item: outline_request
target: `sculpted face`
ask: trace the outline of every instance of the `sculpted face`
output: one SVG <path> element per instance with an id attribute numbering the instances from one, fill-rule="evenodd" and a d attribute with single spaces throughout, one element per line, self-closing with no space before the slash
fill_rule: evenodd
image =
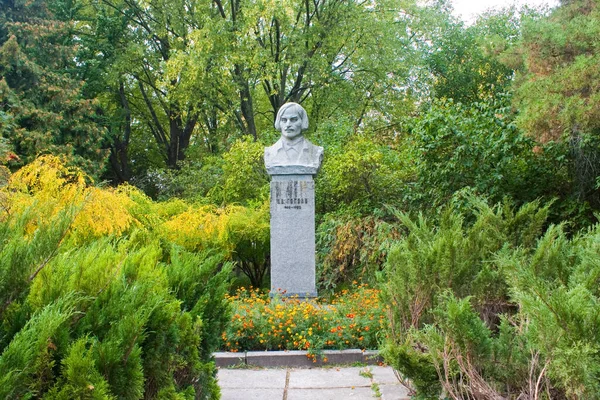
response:
<path id="1" fill-rule="evenodd" d="M 280 118 L 280 122 L 281 134 L 286 138 L 291 140 L 296 138 L 302 134 L 302 120 L 297 112 L 294 111 L 292 106 L 284 111 Z"/>

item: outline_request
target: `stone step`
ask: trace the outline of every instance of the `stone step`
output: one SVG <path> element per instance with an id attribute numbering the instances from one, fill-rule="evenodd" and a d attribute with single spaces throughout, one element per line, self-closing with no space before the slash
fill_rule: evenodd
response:
<path id="1" fill-rule="evenodd" d="M 369 365 L 380 365 L 383 361 L 377 350 L 370 350 L 351 349 L 347 350 L 324 350 L 318 353 L 315 361 L 307 351 L 292 350 L 288 351 L 258 351 L 236 352 L 221 352 L 213 353 L 217 367 L 253 366 L 266 368 L 277 367 L 286 367 L 290 368 L 299 367 L 318 367 L 330 365 L 351 364 L 359 363 Z"/>

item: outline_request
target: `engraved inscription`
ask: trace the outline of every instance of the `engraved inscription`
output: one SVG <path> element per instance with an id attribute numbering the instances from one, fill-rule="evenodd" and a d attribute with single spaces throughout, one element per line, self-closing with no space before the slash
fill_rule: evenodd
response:
<path id="1" fill-rule="evenodd" d="M 281 208 L 288 210 L 301 210 L 303 205 L 308 205 L 309 203 L 307 182 L 303 181 L 287 181 L 285 182 L 275 182 L 274 198 L 275 204 L 284 206 Z"/>

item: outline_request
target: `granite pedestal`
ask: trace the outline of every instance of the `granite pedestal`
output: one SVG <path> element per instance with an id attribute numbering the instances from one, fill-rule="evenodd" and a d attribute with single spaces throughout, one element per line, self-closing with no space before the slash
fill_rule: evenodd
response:
<path id="1" fill-rule="evenodd" d="M 302 169 L 297 168 L 291 171 L 300 172 L 296 174 L 272 174 L 270 207 L 271 213 L 271 296 L 279 295 L 284 296 L 297 296 L 301 298 L 317 297 L 315 278 L 315 207 L 314 182 L 311 174 L 302 174 Z"/>

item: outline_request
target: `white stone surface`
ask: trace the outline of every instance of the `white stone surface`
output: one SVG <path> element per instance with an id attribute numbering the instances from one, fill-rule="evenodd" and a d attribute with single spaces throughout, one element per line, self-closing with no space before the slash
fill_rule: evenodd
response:
<path id="1" fill-rule="evenodd" d="M 367 368 L 369 368 L 373 376 L 374 381 L 380 384 L 398 384 L 399 380 L 394 373 L 393 369 L 389 367 L 377 366 L 371 366 Z"/>
<path id="2" fill-rule="evenodd" d="M 364 399 L 377 400 L 372 389 L 368 387 L 346 387 L 344 388 L 322 389 L 289 389 L 287 395 L 287 400 L 329 400 Z"/>
<path id="3" fill-rule="evenodd" d="M 297 369 L 262 369 L 256 370 L 234 369 L 219 369 L 217 376 L 222 395 L 222 400 L 251 400 L 255 399 L 276 400 L 302 400 L 306 399 L 315 400 L 334 400 L 343 399 L 374 400 L 377 386 L 381 395 L 381 400 L 410 400 L 407 389 L 398 382 L 394 383 L 382 383 L 392 380 L 393 372 L 390 367 L 336 367 L 330 368 Z M 371 371 L 374 378 L 370 378 L 366 371 Z"/>
<path id="4" fill-rule="evenodd" d="M 240 389 L 229 389 L 221 389 L 221 400 L 278 400 L 284 398 L 284 389 L 256 389 L 252 388 Z"/>
<path id="5" fill-rule="evenodd" d="M 357 367 L 348 367 L 346 368 L 314 369 L 297 369 L 290 375 L 289 384 L 289 389 L 310 388 L 321 388 L 323 389 L 360 387 L 371 388 L 371 380 L 359 373 L 365 368 Z"/>
<path id="6" fill-rule="evenodd" d="M 221 388 L 232 389 L 240 389 L 245 390 L 250 388 L 255 389 L 284 389 L 286 386 L 286 381 L 287 371 L 284 369 L 265 369 L 257 370 L 235 369 L 219 369 L 217 376 Z M 252 385 L 248 384 L 252 381 Z"/>

